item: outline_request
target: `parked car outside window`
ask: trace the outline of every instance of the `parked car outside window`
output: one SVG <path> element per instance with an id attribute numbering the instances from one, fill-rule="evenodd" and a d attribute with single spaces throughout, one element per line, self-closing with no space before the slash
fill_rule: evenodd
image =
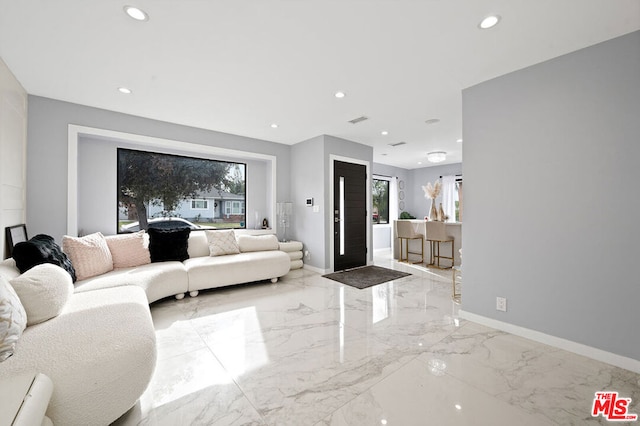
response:
<path id="1" fill-rule="evenodd" d="M 161 217 L 161 218 L 148 219 L 148 227 L 156 229 L 183 229 L 188 228 L 192 230 L 203 229 L 215 229 L 215 227 L 197 225 L 183 218 L 169 217 Z M 140 225 L 138 221 L 121 226 L 120 232 L 136 232 L 140 230 Z"/>

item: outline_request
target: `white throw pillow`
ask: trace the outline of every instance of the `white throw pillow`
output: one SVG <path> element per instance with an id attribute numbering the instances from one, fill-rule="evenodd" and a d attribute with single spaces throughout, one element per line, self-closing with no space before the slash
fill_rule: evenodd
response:
<path id="1" fill-rule="evenodd" d="M 258 236 L 246 235 L 240 235 L 238 238 L 238 245 L 241 253 L 242 252 L 267 251 L 272 250 L 279 250 L 279 243 L 276 236 L 272 234 L 269 235 L 262 235 Z"/>
<path id="2" fill-rule="evenodd" d="M 0 275 L 0 363 L 13 355 L 16 344 L 27 325 L 27 314 L 18 296 L 10 284 L 4 277 Z"/>
<path id="3" fill-rule="evenodd" d="M 236 254 L 240 252 L 235 236 L 234 230 L 228 230 L 224 231 L 218 230 L 214 231 L 210 230 L 205 231 L 209 245 L 210 255 L 213 256 L 219 256 L 223 255 Z"/>
<path id="4" fill-rule="evenodd" d="M 75 270 L 78 281 L 102 274 L 113 270 L 113 261 L 111 253 L 103 234 L 98 232 L 81 237 L 76 237 L 64 236 L 62 242 L 64 252 L 68 255 Z"/>
<path id="5" fill-rule="evenodd" d="M 133 267 L 151 263 L 150 254 L 147 243 L 145 245 L 145 231 L 141 231 L 134 233 L 109 236 L 105 237 L 109 250 L 112 256 L 114 269 Z"/>
<path id="6" fill-rule="evenodd" d="M 64 269 L 56 265 L 46 263 L 46 264 L 37 265 L 18 277 L 14 278 L 10 282 L 21 301 L 27 315 L 27 325 L 31 326 L 48 320 L 60 314 L 66 303 L 73 293 L 74 288 L 71 277 Z"/>

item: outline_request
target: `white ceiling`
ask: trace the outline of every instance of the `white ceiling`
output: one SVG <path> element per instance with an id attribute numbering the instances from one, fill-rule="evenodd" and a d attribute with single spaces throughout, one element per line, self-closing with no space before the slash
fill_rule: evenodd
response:
<path id="1" fill-rule="evenodd" d="M 0 55 L 30 94 L 63 100 L 156 119 L 292 145 L 323 133 L 374 146 L 374 161 L 410 169 L 426 166 L 426 152 L 440 150 L 448 152 L 447 164 L 462 160 L 462 144 L 455 141 L 462 137 L 461 90 L 491 78 L 640 29 L 640 0 L 163 0 L 89 1 L 85 0 L 0 0 Z M 136 22 L 123 13 L 125 3 L 143 8 L 151 18 L 146 22 Z M 489 30 L 477 29 L 480 19 L 493 12 L 503 17 L 498 26 Z M 133 95 L 123 95 L 116 90 L 122 85 L 133 89 Z M 347 122 L 363 115 L 369 120 L 354 125 Z M 440 118 L 439 124 L 427 125 L 425 119 Z M 347 94 L 342 100 L 333 96 L 339 89 Z M 394 148 L 387 144 L 402 141 L 408 144 Z"/>

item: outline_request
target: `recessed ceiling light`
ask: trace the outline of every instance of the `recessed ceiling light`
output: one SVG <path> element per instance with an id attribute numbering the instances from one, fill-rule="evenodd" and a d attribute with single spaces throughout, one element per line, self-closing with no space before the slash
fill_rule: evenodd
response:
<path id="1" fill-rule="evenodd" d="M 463 141 L 463 139 L 459 138 L 461 139 L 457 139 L 456 142 L 458 143 L 462 143 Z"/>
<path id="2" fill-rule="evenodd" d="M 416 164 L 421 165 L 422 165 L 422 162 L 419 162 Z"/>
<path id="3" fill-rule="evenodd" d="M 501 18 L 499 15 L 490 15 L 486 17 L 485 17 L 478 25 L 480 29 L 489 29 L 493 27 L 498 24 Z"/>
<path id="4" fill-rule="evenodd" d="M 270 126 L 270 127 L 276 129 L 274 128 L 278 128 L 278 124 L 274 123 L 273 122 Z"/>
<path id="5" fill-rule="evenodd" d="M 339 91 L 337 92 L 336 92 L 334 96 L 337 98 L 343 98 L 347 95 L 343 92 Z"/>
<path id="6" fill-rule="evenodd" d="M 128 88 L 124 87 L 119 87 L 118 90 L 120 93 L 127 94 L 131 94 L 132 92 L 132 90 Z"/>
<path id="7" fill-rule="evenodd" d="M 132 18 L 138 21 L 147 21 L 149 18 L 148 14 L 141 9 L 138 8 L 133 6 L 124 6 L 124 10 L 127 15 Z"/>
<path id="8" fill-rule="evenodd" d="M 387 131 L 382 131 L 381 134 L 382 135 L 386 136 L 387 135 L 390 133 Z"/>
<path id="9" fill-rule="evenodd" d="M 425 120 L 425 123 L 431 125 L 431 124 L 435 124 L 440 122 L 440 119 L 434 118 L 430 119 Z"/>

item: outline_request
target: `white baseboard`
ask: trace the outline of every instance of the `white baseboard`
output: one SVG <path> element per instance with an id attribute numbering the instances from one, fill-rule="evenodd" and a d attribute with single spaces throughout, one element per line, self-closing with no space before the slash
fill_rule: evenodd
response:
<path id="1" fill-rule="evenodd" d="M 304 264 L 303 269 L 312 271 L 320 274 L 323 275 L 329 272 L 328 270 L 323 269 Z"/>
<path id="2" fill-rule="evenodd" d="M 459 316 L 467 320 L 523 337 L 535 341 L 565 350 L 622 368 L 636 373 L 640 373 L 640 361 L 575 342 L 540 332 L 515 325 L 461 310 L 459 310 Z"/>
<path id="3" fill-rule="evenodd" d="M 384 248 L 380 248 L 374 249 L 374 253 L 383 252 L 389 252 L 391 251 L 391 247 L 382 247 Z"/>

